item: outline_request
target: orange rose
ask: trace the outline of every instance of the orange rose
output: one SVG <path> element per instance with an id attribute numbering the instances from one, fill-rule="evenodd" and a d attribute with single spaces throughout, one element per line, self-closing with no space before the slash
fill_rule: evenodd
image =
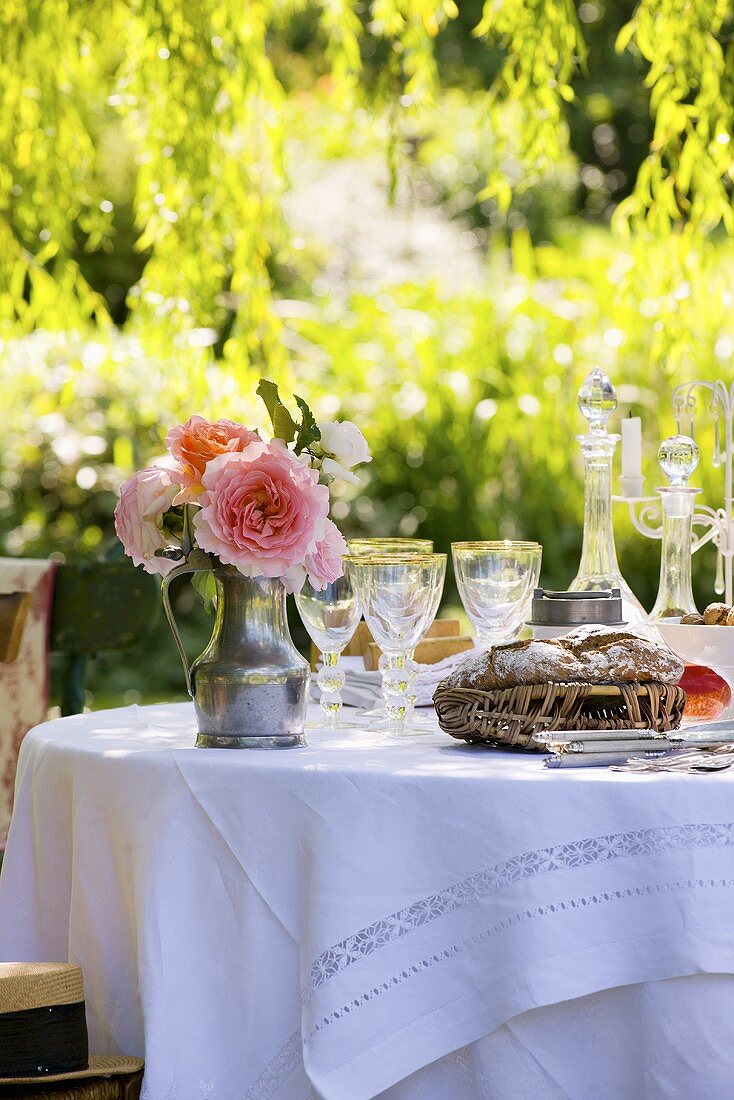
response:
<path id="1" fill-rule="evenodd" d="M 221 454 L 243 451 L 249 444 L 260 439 L 259 434 L 238 423 L 225 419 L 210 422 L 199 416 L 194 415 L 185 424 L 172 429 L 168 434 L 166 442 L 169 450 L 180 466 L 179 480 L 182 488 L 175 500 L 176 504 L 188 501 L 195 501 L 202 491 L 201 481 L 208 462 Z"/>

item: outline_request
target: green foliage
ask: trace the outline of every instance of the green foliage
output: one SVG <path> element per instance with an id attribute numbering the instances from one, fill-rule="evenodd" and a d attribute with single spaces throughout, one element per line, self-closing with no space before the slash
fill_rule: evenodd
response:
<path id="1" fill-rule="evenodd" d="M 31 330 L 42 318 L 43 323 L 84 323 L 105 313 L 104 303 L 88 287 L 72 257 L 76 232 L 82 233 L 94 248 L 106 237 L 110 223 L 109 212 L 100 205 L 101 196 L 95 182 L 97 152 L 93 135 L 93 106 L 104 84 L 101 53 L 86 30 L 85 6 L 39 0 L 10 0 L 0 6 L 0 87 L 3 91 L 0 129 L 0 320 Z"/>
<path id="2" fill-rule="evenodd" d="M 320 392 L 340 399 L 332 415 L 348 416 L 364 426 L 375 452 L 368 487 L 356 499 L 338 502 L 334 511 L 342 527 L 377 534 L 429 535 L 445 550 L 452 538 L 535 537 L 545 545 L 544 578 L 549 585 L 565 588 L 574 574 L 580 548 L 583 478 L 574 437 L 584 427 L 575 405 L 577 387 L 594 362 L 604 362 L 621 390 L 620 416 L 631 410 L 643 417 L 651 486 L 660 476 L 654 456 L 658 441 L 674 429 L 669 397 L 674 385 L 696 374 L 709 378 L 730 374 L 734 342 L 729 299 L 721 290 L 734 272 L 732 252 L 654 296 L 656 271 L 636 265 L 634 254 L 610 246 L 604 234 L 591 234 L 533 251 L 522 233 L 515 238 L 513 271 L 499 260 L 488 276 L 488 290 L 448 298 L 435 287 L 390 287 L 375 295 L 356 295 L 340 309 L 333 300 L 322 302 L 320 316 L 284 318 L 302 338 L 293 372 L 312 379 Z M 633 585 L 651 606 L 657 581 L 658 555 L 631 528 L 623 508 L 616 513 L 623 564 Z M 702 463 L 701 480 L 712 504 L 721 496 L 720 474 Z M 710 599 L 714 564 L 705 550 L 694 563 Z M 678 333 L 690 326 L 686 347 L 695 341 L 695 361 L 672 357 Z M 702 408 L 696 429 L 704 455 L 711 444 L 711 427 Z"/>
<path id="3" fill-rule="evenodd" d="M 407 284 L 311 301 L 308 311 L 283 301 L 278 308 L 289 345 L 297 348 L 290 366 L 276 377 L 291 391 L 296 377 L 318 418 L 351 418 L 364 429 L 374 454 L 360 487 L 344 486 L 332 512 L 345 534 L 429 535 L 442 550 L 454 539 L 503 536 L 535 538 L 544 544 L 543 583 L 563 589 L 575 573 L 580 551 L 583 493 L 581 464 L 573 436 L 584 427 L 575 408 L 575 393 L 589 366 L 601 361 L 612 374 L 621 396 L 620 416 L 632 411 L 643 416 L 648 486 L 657 485 L 656 442 L 674 429 L 669 399 L 674 385 L 692 377 L 730 377 L 734 356 L 730 285 L 734 279 L 734 251 L 721 247 L 698 264 L 686 250 L 679 265 L 666 264 L 667 249 L 645 256 L 612 244 L 604 231 L 587 232 L 534 250 L 523 232 L 515 235 L 512 265 L 499 256 L 475 292 L 448 295 L 436 286 Z M 196 411 L 208 417 L 228 416 L 267 431 L 265 407 L 254 396 L 252 381 L 213 359 L 212 350 L 181 342 L 170 357 L 159 356 L 156 345 L 110 329 L 106 332 L 35 334 L 0 344 L 6 417 L 0 444 L 0 552 L 75 557 L 100 553 L 114 537 L 112 515 L 120 482 L 163 450 L 167 429 Z M 162 625 L 158 638 L 125 663 L 100 661 L 98 675 L 121 692 L 151 685 L 163 696 L 181 689 L 176 653 Z M 648 607 L 657 585 L 658 550 L 632 530 L 624 507 L 616 505 L 615 522 L 623 572 Z M 211 626 L 207 616 L 197 619 L 191 587 L 182 585 L 176 599 L 192 655 L 202 648 Z M 693 558 L 699 601 L 712 599 L 714 555 L 709 546 Z M 696 479 L 710 505 L 720 502 L 723 475 L 703 460 Z M 695 430 L 704 456 L 711 452 L 711 427 L 702 405 Z"/>
<path id="4" fill-rule="evenodd" d="M 628 219 L 636 228 L 645 227 L 659 237 L 684 220 L 699 230 L 708 230 L 721 223 L 731 235 L 734 231 L 734 211 L 731 204 L 731 185 L 734 175 L 734 44 L 731 39 L 734 10 L 729 0 L 700 0 L 682 5 L 674 0 L 640 0 L 631 21 L 621 30 L 616 43 L 620 51 L 632 44 L 651 65 L 645 82 L 651 89 L 651 105 L 656 119 L 650 154 L 640 167 L 634 192 L 619 208 L 616 215 L 619 224 Z"/>
<path id="5" fill-rule="evenodd" d="M 586 53 L 573 0 L 508 0 L 501 4 L 487 0 L 481 21 L 474 32 L 479 36 L 495 36 L 506 50 L 506 57 L 490 94 L 490 106 L 512 104 L 512 112 L 493 112 L 500 144 L 498 160 L 488 179 L 487 194 L 496 198 L 501 209 L 509 209 L 513 190 L 527 188 L 542 172 L 566 155 L 568 144 L 568 127 L 564 118 L 563 104 L 573 102 L 572 78 L 585 59 Z M 507 169 L 508 152 L 524 169 L 514 180 Z"/>
<path id="6" fill-rule="evenodd" d="M 318 418 L 351 418 L 365 430 L 375 456 L 360 490 L 345 486 L 333 515 L 347 533 L 430 535 L 443 549 L 455 538 L 533 536 L 545 544 L 545 581 L 561 588 L 572 578 L 580 546 L 583 478 L 573 437 L 583 426 L 575 407 L 575 391 L 591 364 L 604 363 L 620 389 L 622 416 L 631 409 L 643 417 L 650 485 L 657 484 L 656 442 L 674 429 L 668 398 L 674 385 L 697 374 L 710 379 L 731 374 L 734 345 L 730 290 L 734 269 L 733 251 L 721 248 L 704 264 L 688 263 L 681 279 L 669 265 L 662 288 L 658 275 L 662 252 L 644 268 L 633 251 L 611 245 L 606 233 L 588 233 L 533 250 L 525 233 L 515 235 L 512 266 L 499 257 L 476 292 L 449 295 L 432 285 L 386 286 L 374 293 L 353 292 L 348 300 L 315 299 L 307 312 L 280 302 L 281 322 L 296 352 L 277 382 L 291 390 L 296 377 Z M 112 513 L 120 480 L 161 452 L 167 430 L 195 410 L 210 417 L 229 416 L 266 430 L 251 382 L 212 359 L 211 350 L 181 345 L 172 359 L 161 359 L 140 341 L 111 331 L 106 337 L 38 334 L 2 345 L 7 420 L 0 444 L 0 525 L 5 551 L 22 554 L 57 552 L 72 556 L 96 551 L 113 537 Z M 631 529 L 621 508 L 617 517 L 622 557 L 632 585 L 651 604 L 657 576 L 657 554 Z M 721 474 L 703 461 L 699 473 L 710 504 L 719 500 Z M 694 561 L 710 596 L 712 563 L 706 549 Z M 696 429 L 704 455 L 711 441 L 703 407 Z"/>
<path id="7" fill-rule="evenodd" d="M 194 572 L 191 577 L 191 583 L 194 590 L 200 598 L 207 612 L 211 615 L 215 609 L 216 601 L 216 583 L 213 572 L 209 571 Z"/>
<path id="8" fill-rule="evenodd" d="M 391 116 L 386 145 L 393 188 L 416 118 L 435 102 L 439 79 L 435 46 L 460 12 L 453 0 L 373 0 L 366 10 L 355 0 L 157 0 L 88 5 L 80 0 L 6 0 L 0 11 L 0 214 L 0 321 L 15 332 L 107 321 L 107 304 L 84 277 L 94 269 L 82 257 L 114 249 L 116 235 L 133 227 L 143 266 L 126 303 L 158 336 L 162 347 L 190 329 L 214 343 L 231 362 L 284 366 L 279 320 L 270 303 L 273 251 L 285 237 L 279 202 L 284 186 L 284 92 L 273 63 L 274 43 L 292 21 L 313 15 L 331 74 L 335 105 L 346 111 L 358 104 L 365 55 L 381 56 L 377 89 Z M 617 42 L 649 65 L 647 79 L 656 124 L 652 144 L 618 219 L 663 235 L 675 223 L 706 230 L 718 224 L 734 232 L 730 198 L 734 156 L 734 53 L 731 0 L 641 0 Z M 568 155 L 568 109 L 587 54 L 572 0 L 488 0 L 475 30 L 497 60 L 487 107 L 494 138 L 485 191 L 506 211 L 514 197 Z M 100 160 L 112 143 L 121 162 L 133 161 L 132 219 L 117 215 L 115 192 Z"/>
<path id="9" fill-rule="evenodd" d="M 111 518 L 120 483 L 150 458 L 164 454 L 166 432 L 171 425 L 185 420 L 195 409 L 207 407 L 213 412 L 265 427 L 253 391 L 234 385 L 230 372 L 212 363 L 210 350 L 181 342 L 166 355 L 159 355 L 155 338 L 148 343 L 110 328 L 103 331 L 36 332 L 26 337 L 0 341 L 5 425 L 0 442 L 0 528 L 5 552 L 40 556 L 55 551 L 74 557 L 96 552 L 112 535 Z M 210 386 L 216 397 L 209 402 Z"/>
<path id="10" fill-rule="evenodd" d="M 262 399 L 267 409 L 272 425 L 273 435 L 287 443 L 292 441 L 296 437 L 297 427 L 290 413 L 280 399 L 277 385 L 270 380 L 262 378 L 259 383 L 256 392 Z"/>
<path id="11" fill-rule="evenodd" d="M 566 0 L 405 0 L 141 0 L 6 0 L 0 7 L 0 320 L 4 426 L 0 441 L 0 545 L 9 554 L 81 556 L 98 553 L 112 537 L 112 514 L 120 481 L 163 450 L 166 430 L 195 411 L 264 428 L 268 411 L 277 434 L 305 450 L 318 441 L 315 417 L 351 417 L 366 431 L 375 455 L 362 489 L 344 488 L 334 515 L 346 533 L 430 535 L 444 550 L 452 539 L 499 535 L 535 537 L 545 544 L 544 583 L 563 588 L 573 575 L 580 550 L 582 482 L 573 435 L 582 427 L 574 407 L 575 389 L 591 365 L 601 361 L 619 384 L 623 408 L 643 415 L 654 485 L 653 443 L 673 429 L 667 397 L 678 381 L 731 375 L 734 343 L 731 314 L 734 256 L 728 244 L 703 241 L 716 226 L 733 234 L 734 53 L 732 0 L 647 0 L 578 6 Z M 392 192 L 413 194 L 415 209 L 431 201 L 473 235 L 476 277 L 462 293 L 417 278 L 397 285 L 348 283 L 324 290 L 327 250 L 322 241 L 294 241 L 280 211 L 289 173 L 298 176 L 304 149 L 312 158 L 384 158 Z M 631 528 L 622 509 L 616 518 L 623 569 L 648 607 L 654 598 L 658 555 Z M 568 231 L 576 190 L 587 214 L 608 218 L 619 195 L 616 226 L 632 230 L 628 244 L 613 244 L 606 233 Z M 181 679 L 171 646 L 145 664 L 162 692 Z M 711 547 L 694 559 L 700 598 L 711 598 Z M 708 503 L 719 502 L 721 473 L 701 466 Z M 278 384 L 303 394 L 290 412 L 278 397 Z M 276 380 L 260 384 L 267 411 L 254 397 L 261 372 Z M 698 433 L 704 454 L 711 440 L 699 417 Z M 635 153 L 618 165 L 627 134 Z M 193 650 L 203 637 L 187 622 Z M 622 55 L 609 59 L 614 38 Z"/>
<path id="12" fill-rule="evenodd" d="M 295 453 L 300 454 L 318 442 L 321 438 L 321 433 L 311 409 L 302 397 L 294 394 L 294 399 L 300 410 L 302 419 L 297 432 Z"/>
<path id="13" fill-rule="evenodd" d="M 261 378 L 256 391 L 266 406 L 271 423 L 274 436 L 288 443 L 295 441 L 294 453 L 299 454 L 322 438 L 313 414 L 305 400 L 297 395 L 293 396 L 301 414 L 300 423 L 296 423 L 291 414 L 280 398 L 277 385 L 270 380 Z"/>
<path id="14" fill-rule="evenodd" d="M 341 87 L 354 85 L 360 68 L 359 38 L 365 33 L 352 1 L 324 0 L 317 4 L 263 0 L 243 5 L 240 0 L 166 0 L 90 6 L 78 0 L 9 0 L 0 11 L 0 82 L 4 95 L 0 124 L 0 320 L 30 331 L 39 323 L 58 328 L 107 318 L 105 301 L 90 289 L 75 258 L 80 233 L 88 251 L 112 246 L 114 203 L 104 194 L 97 161 L 102 125 L 117 120 L 117 142 L 135 150 L 134 216 L 138 234 L 135 248 L 149 256 L 141 276 L 130 293 L 129 306 L 166 341 L 191 328 L 226 332 L 225 354 L 243 362 L 282 363 L 278 320 L 270 306 L 269 262 L 273 243 L 282 233 L 278 200 L 283 187 L 282 89 L 267 51 L 268 35 L 290 17 L 308 7 L 319 9 L 335 78 Z M 388 44 L 391 89 L 417 103 L 428 96 L 436 83 L 431 41 L 454 8 L 450 0 L 374 0 L 370 33 Z"/>

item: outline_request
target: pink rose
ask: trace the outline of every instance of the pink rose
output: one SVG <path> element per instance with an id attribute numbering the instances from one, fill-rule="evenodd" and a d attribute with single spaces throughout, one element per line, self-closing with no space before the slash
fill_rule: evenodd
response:
<path id="1" fill-rule="evenodd" d="M 343 575 L 342 556 L 347 553 L 347 545 L 337 526 L 327 518 L 324 536 L 317 545 L 315 551 L 306 557 L 305 564 L 309 581 L 315 589 L 322 590 L 330 583 L 336 580 Z"/>
<path id="2" fill-rule="evenodd" d="M 172 479 L 172 471 L 163 467 L 150 467 L 137 473 L 122 485 L 114 515 L 116 532 L 126 552 L 137 566 L 141 565 L 148 573 L 164 575 L 177 564 L 172 560 L 154 556 L 156 549 L 180 543 L 162 530 L 163 516 L 171 507 L 179 488 L 178 484 Z"/>
<path id="3" fill-rule="evenodd" d="M 199 498 L 201 509 L 194 517 L 197 544 L 248 576 L 281 577 L 290 591 L 299 588 L 305 577 L 304 561 L 324 537 L 329 505 L 328 487 L 318 484 L 318 473 L 308 467 L 307 461 L 292 454 L 281 440 L 273 439 L 270 443 L 252 442 L 244 451 L 220 455 L 209 462 L 202 478 L 203 493 Z"/>
<path id="4" fill-rule="evenodd" d="M 259 435 L 240 424 L 226 419 L 210 422 L 199 416 L 194 415 L 185 424 L 169 430 L 166 442 L 171 453 L 181 466 L 180 484 L 184 487 L 175 502 L 197 501 L 200 493 L 202 477 L 208 462 L 220 454 L 242 452 L 251 443 L 259 440 Z"/>

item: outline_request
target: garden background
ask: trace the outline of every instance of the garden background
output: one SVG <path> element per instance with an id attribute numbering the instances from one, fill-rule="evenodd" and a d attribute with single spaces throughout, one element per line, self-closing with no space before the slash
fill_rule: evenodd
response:
<path id="1" fill-rule="evenodd" d="M 450 0 L 135 0 L 90 6 L 74 0 L 6 0 L 0 11 L 0 355 L 3 429 L 0 439 L 0 553 L 70 560 L 114 552 L 113 511 L 120 482 L 162 450 L 167 429 L 195 412 L 257 423 L 262 417 L 253 389 L 263 373 L 305 397 L 319 416 L 353 419 L 364 429 L 375 457 L 358 489 L 346 488 L 333 513 L 345 535 L 427 535 L 444 551 L 453 539 L 523 537 L 544 543 L 543 585 L 564 589 L 575 574 L 580 551 L 583 491 L 575 391 L 597 362 L 611 374 L 620 394 L 619 414 L 642 416 L 648 490 L 661 482 L 655 458 L 658 441 L 674 429 L 669 397 L 675 384 L 694 377 L 732 379 L 733 356 L 731 208 L 734 8 L 727 2 L 532 0 L 455 4 Z M 184 695 L 174 647 L 161 622 L 145 647 L 95 664 L 89 704 Z M 624 507 L 616 506 L 617 540 L 623 573 L 649 609 L 656 591 L 659 550 L 633 532 Z M 720 503 L 723 471 L 710 468 L 711 421 L 702 405 L 695 428 L 704 458 L 697 478 L 710 504 Z M 192 653 L 210 628 L 189 587 L 178 596 Z M 698 600 L 713 599 L 714 550 L 707 546 L 693 561 Z M 449 579 L 446 606 L 457 600 Z"/>

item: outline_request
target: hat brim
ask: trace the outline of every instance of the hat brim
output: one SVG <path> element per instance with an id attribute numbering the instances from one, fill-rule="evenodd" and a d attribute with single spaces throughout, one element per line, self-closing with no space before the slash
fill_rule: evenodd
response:
<path id="1" fill-rule="evenodd" d="M 145 1067 L 142 1059 L 124 1056 L 90 1056 L 87 1068 L 68 1073 L 36 1075 L 32 1077 L 0 1077 L 0 1087 L 9 1084 L 34 1084 L 49 1083 L 131 1074 L 141 1071 Z"/>

